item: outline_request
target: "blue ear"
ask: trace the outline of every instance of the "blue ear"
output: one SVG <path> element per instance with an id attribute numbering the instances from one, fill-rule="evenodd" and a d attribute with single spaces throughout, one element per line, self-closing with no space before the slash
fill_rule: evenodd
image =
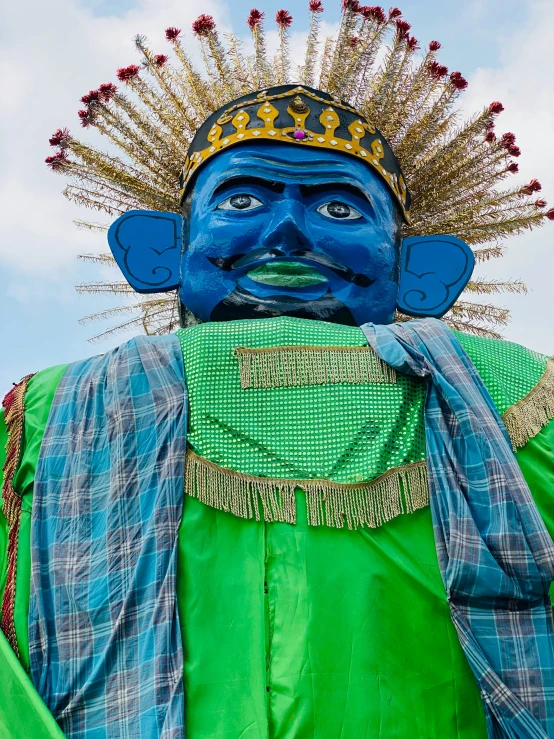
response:
<path id="1" fill-rule="evenodd" d="M 177 214 L 154 211 L 132 210 L 119 217 L 111 226 L 108 232 L 108 242 L 113 255 L 129 284 L 139 293 L 149 293 L 162 292 L 176 289 L 179 285 L 182 231 L 182 217 Z"/>
<path id="2" fill-rule="evenodd" d="M 471 248 L 463 241 L 453 236 L 438 235 L 405 238 L 402 245 L 398 306 L 401 312 L 411 316 L 440 318 L 450 309 L 466 286 L 471 276 L 475 261 Z"/>

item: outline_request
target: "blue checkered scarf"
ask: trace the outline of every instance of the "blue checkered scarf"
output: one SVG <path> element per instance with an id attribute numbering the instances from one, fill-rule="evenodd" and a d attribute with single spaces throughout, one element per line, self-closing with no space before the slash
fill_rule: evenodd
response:
<path id="1" fill-rule="evenodd" d="M 184 735 L 183 657 L 176 596 L 177 535 L 182 511 L 187 407 L 182 356 L 178 338 L 171 336 L 160 338 L 136 338 L 108 354 L 70 365 L 62 378 L 52 406 L 41 449 L 34 490 L 32 532 L 32 574 L 29 625 L 31 674 L 34 685 L 66 735 L 75 739 L 181 739 Z"/>
<path id="2" fill-rule="evenodd" d="M 517 463 L 505 427 L 474 365 L 448 328 L 438 320 L 426 319 L 387 326 L 366 325 L 361 327 L 374 351 L 396 371 L 428 379 L 425 419 L 431 507 L 439 564 L 454 624 L 462 646 L 481 691 L 489 737 L 497 739 L 554 739 L 554 637 L 549 588 L 554 576 L 554 546 L 538 512 Z"/>

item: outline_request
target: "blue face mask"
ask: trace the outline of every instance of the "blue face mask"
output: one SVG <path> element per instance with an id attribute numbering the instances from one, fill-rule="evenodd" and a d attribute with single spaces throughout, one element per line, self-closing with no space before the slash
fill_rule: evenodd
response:
<path id="1" fill-rule="evenodd" d="M 189 207 L 188 244 L 182 256 L 180 297 L 183 304 L 203 321 L 290 315 L 356 325 L 368 322 L 387 323 L 392 322 L 397 303 L 400 242 L 399 217 L 386 185 L 362 163 L 339 153 L 298 148 L 291 151 L 290 145 L 260 143 L 228 150 L 206 164 L 197 177 Z"/>
<path id="2" fill-rule="evenodd" d="M 204 322 L 287 315 L 354 325 L 392 323 L 397 309 L 409 315 L 441 317 L 451 307 L 469 280 L 474 264 L 472 249 L 454 236 L 425 236 L 400 239 L 400 216 L 387 185 L 364 162 L 337 152 L 279 143 L 255 142 L 230 148 L 207 161 L 197 174 L 182 215 L 150 211 L 129 211 L 116 220 L 107 234 L 114 257 L 132 287 L 143 294 L 177 290 L 183 305 Z"/>

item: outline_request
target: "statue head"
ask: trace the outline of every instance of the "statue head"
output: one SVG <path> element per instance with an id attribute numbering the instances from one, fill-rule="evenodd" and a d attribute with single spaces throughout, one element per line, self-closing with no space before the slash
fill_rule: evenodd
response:
<path id="1" fill-rule="evenodd" d="M 441 317 L 452 305 L 468 282 L 474 263 L 470 247 L 453 236 L 402 237 L 402 225 L 409 217 L 409 195 L 397 160 L 381 134 L 349 106 L 317 90 L 287 86 L 244 97 L 210 116 L 193 140 L 182 175 L 182 214 L 130 210 L 114 223 L 109 232 L 110 247 L 127 280 L 137 292 L 151 293 L 178 289 L 182 304 L 203 322 L 288 315 L 354 325 L 392 322 L 397 309 L 409 315 Z"/>

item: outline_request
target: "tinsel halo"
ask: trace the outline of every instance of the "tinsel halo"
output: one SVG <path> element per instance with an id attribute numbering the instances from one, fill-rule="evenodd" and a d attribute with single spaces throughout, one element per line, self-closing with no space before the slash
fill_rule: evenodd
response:
<path id="1" fill-rule="evenodd" d="M 311 20 L 302 67 L 292 65 L 289 33 L 293 17 L 284 9 L 275 15 L 280 41 L 276 57 L 268 58 L 262 11 L 252 10 L 247 20 L 253 39 L 253 53 L 245 57 L 239 37 L 227 33 L 223 44 L 211 15 L 201 15 L 192 26 L 201 47 L 204 69 L 194 67 L 179 28 L 169 27 L 165 33 L 174 55 L 155 54 L 143 35 L 134 40 L 142 62 L 118 69 L 119 86 L 106 82 L 82 97 L 83 108 L 77 112 L 83 127 L 94 127 L 107 138 L 116 154 L 103 152 L 73 137 L 66 128 L 57 130 L 49 141 L 58 151 L 46 159 L 48 166 L 71 180 L 63 194 L 70 200 L 113 217 L 135 208 L 179 212 L 179 174 L 194 134 L 208 115 L 237 97 L 262 88 L 294 82 L 326 91 L 348 101 L 381 130 L 398 158 L 412 195 L 411 223 L 405 227 L 405 235 L 454 234 L 473 246 L 477 261 L 483 262 L 503 255 L 502 239 L 554 219 L 554 209 L 546 210 L 546 202 L 535 195 L 542 187 L 537 180 L 511 187 L 505 180 L 517 172 L 519 151 L 513 133 L 495 134 L 495 123 L 504 106 L 497 101 L 462 122 L 455 106 L 467 83 L 459 71 L 451 73 L 435 59 L 441 43 L 432 40 L 423 54 L 400 10 L 361 5 L 355 0 L 345 0 L 338 35 L 320 40 L 322 1 L 310 0 Z M 508 291 L 525 292 L 525 285 L 516 281 L 474 280 L 444 319 L 451 327 L 482 335 L 499 336 L 497 329 L 508 322 L 508 311 L 493 305 L 472 302 L 471 297 Z M 83 321 L 136 311 L 132 317 L 100 335 L 139 326 L 148 334 L 161 334 L 175 329 L 179 323 L 177 295 L 170 293 L 137 297 L 137 302 L 97 313 Z M 135 294 L 125 281 L 87 283 L 77 288 L 86 293 Z M 110 254 L 83 255 L 89 261 L 114 264 Z M 81 227 L 104 230 L 106 226 L 79 221 Z"/>

